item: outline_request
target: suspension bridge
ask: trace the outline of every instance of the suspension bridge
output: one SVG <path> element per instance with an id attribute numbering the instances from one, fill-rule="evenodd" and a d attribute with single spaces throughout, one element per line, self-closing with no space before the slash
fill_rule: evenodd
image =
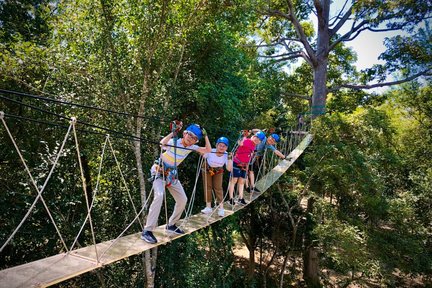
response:
<path id="1" fill-rule="evenodd" d="M 66 252 L 13 267 L 8 268 L 0 271 L 0 288 L 25 287 L 46 287 L 66 280 L 109 264 L 143 252 L 160 245 L 165 245 L 176 239 L 195 232 L 227 217 L 251 204 L 283 175 L 300 156 L 312 141 L 312 135 L 305 131 L 287 131 L 285 141 L 280 143 L 282 152 L 289 156 L 284 160 L 278 160 L 266 153 L 263 160 L 264 164 L 255 186 L 259 189 L 259 193 L 245 193 L 245 198 L 250 200 L 247 205 L 231 205 L 224 202 L 225 216 L 221 217 L 216 213 L 192 215 L 186 211 L 186 216 L 179 223 L 186 233 L 180 235 L 168 233 L 165 229 L 165 225 L 161 225 L 153 232 L 159 241 L 155 244 L 150 244 L 140 239 L 140 233 L 125 235 L 134 222 L 139 221 L 147 202 L 143 204 L 140 212 L 133 206 L 136 215 L 119 236 L 112 240 L 96 243 L 91 214 L 94 202 L 86 203 L 87 215 L 75 240 L 71 247 L 67 246 L 59 229 L 56 224 L 44 199 L 43 193 L 54 171 L 69 137 L 73 135 L 77 154 L 80 155 L 77 129 L 75 128 L 76 120 L 71 118 L 69 127 L 52 166 L 42 186 L 37 185 L 31 172 L 15 140 L 15 136 L 9 129 L 6 119 L 10 115 L 0 112 L 0 119 L 6 132 L 16 151 L 37 194 L 35 200 L 22 220 L 7 240 L 1 239 L 2 245 L 0 254 L 10 242 L 32 212 L 37 202 L 41 201 L 48 214 L 50 219 L 54 226 Z M 76 242 L 83 229 L 89 223 L 92 236 L 93 244 L 82 248 L 76 248 Z M 94 200 L 98 189 L 100 172 L 105 151 L 110 149 L 115 157 L 108 133 L 103 148 L 100 162 L 98 179 L 92 200 Z M 115 160 L 125 185 L 127 185 L 116 158 Z M 81 162 L 79 162 L 81 178 L 85 183 Z M 85 200 L 89 199 L 84 185 Z"/>

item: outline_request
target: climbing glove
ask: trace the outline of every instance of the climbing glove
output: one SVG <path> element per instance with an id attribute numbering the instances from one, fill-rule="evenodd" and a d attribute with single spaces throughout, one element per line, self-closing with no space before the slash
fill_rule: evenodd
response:
<path id="1" fill-rule="evenodd" d="M 207 132 L 202 126 L 201 129 L 203 137 L 206 137 L 207 136 Z"/>

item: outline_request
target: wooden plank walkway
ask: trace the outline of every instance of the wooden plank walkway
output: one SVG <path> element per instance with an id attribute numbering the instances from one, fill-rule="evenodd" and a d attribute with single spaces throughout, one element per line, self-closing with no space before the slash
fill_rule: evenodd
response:
<path id="1" fill-rule="evenodd" d="M 95 246 L 93 245 L 74 250 L 68 254 L 63 253 L 0 271 L 0 288 L 31 287 L 46 287 L 58 283 L 133 255 L 139 254 L 156 246 L 165 245 L 176 239 L 192 233 L 198 230 L 206 227 L 229 216 L 250 204 L 271 186 L 296 160 L 303 152 L 311 142 L 312 137 L 309 133 L 304 139 L 290 154 L 290 160 L 283 160 L 267 174 L 255 184 L 262 193 L 245 194 L 245 199 L 249 199 L 250 202 L 244 206 L 236 205 L 233 207 L 225 202 L 225 217 L 219 217 L 216 212 L 210 215 L 200 214 L 191 216 L 188 220 L 182 219 L 185 223 L 179 223 L 186 233 L 183 235 L 178 235 L 166 232 L 165 225 L 158 226 L 154 233 L 158 241 L 156 244 L 150 244 L 140 239 L 140 233 L 131 234 L 118 239 L 99 243 Z M 96 248 L 98 252 L 99 261 L 96 260 Z"/>
<path id="2" fill-rule="evenodd" d="M 259 190 L 264 192 L 278 180 L 290 167 L 298 158 L 310 144 L 313 138 L 311 134 L 307 134 L 297 147 L 289 154 L 287 160 L 280 161 L 278 165 L 276 166 L 259 180 L 255 185 Z"/>

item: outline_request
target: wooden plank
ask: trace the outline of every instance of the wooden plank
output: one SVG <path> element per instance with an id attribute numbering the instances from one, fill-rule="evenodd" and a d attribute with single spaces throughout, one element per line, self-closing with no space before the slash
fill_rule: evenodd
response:
<path id="1" fill-rule="evenodd" d="M 225 216 L 220 218 L 217 214 L 217 209 L 214 214 L 209 215 L 201 214 L 193 215 L 187 219 L 180 220 L 179 224 L 185 231 L 185 235 L 179 235 L 167 232 L 164 224 L 155 229 L 154 233 L 158 240 L 157 244 L 150 244 L 140 239 L 141 232 L 125 236 L 120 238 L 116 241 L 112 240 L 96 244 L 96 247 L 100 258 L 97 262 L 95 249 L 94 245 L 74 250 L 69 254 L 63 253 L 0 271 L 0 287 L 5 288 L 28 287 L 46 287 L 58 283 L 133 255 L 139 254 L 154 247 L 161 245 L 165 245 L 176 239 L 192 233 L 224 218 L 243 208 L 245 206 L 236 205 L 232 208 L 230 204 L 225 204 Z M 260 195 L 255 195 L 251 198 L 255 199 Z"/>
<path id="2" fill-rule="evenodd" d="M 181 228 L 185 230 L 185 234 L 179 235 L 170 233 L 165 230 L 165 224 L 157 227 L 154 233 L 159 242 L 155 244 L 150 244 L 140 239 L 140 233 L 127 235 L 116 240 L 112 240 L 96 244 L 96 248 L 100 259 L 96 259 L 96 255 L 95 246 L 93 245 L 75 250 L 68 254 L 64 253 L 6 269 L 0 271 L 0 288 L 33 287 L 46 287 L 58 283 L 103 266 L 140 253 L 160 245 L 165 245 L 176 239 L 192 233 L 222 219 L 231 215 L 237 211 L 242 209 L 251 203 L 272 185 L 292 164 L 303 152 L 312 140 L 312 136 L 308 134 L 295 150 L 290 153 L 291 159 L 282 161 L 266 175 L 256 183 L 256 187 L 262 192 L 249 194 L 245 192 L 245 198 L 250 201 L 246 206 L 236 205 L 234 207 L 224 202 L 225 213 L 225 217 L 219 217 L 216 210 L 210 215 L 200 214 L 194 215 L 186 219 L 182 219 L 179 224 Z"/>
<path id="3" fill-rule="evenodd" d="M 255 186 L 261 191 L 265 191 L 277 181 L 289 168 L 298 158 L 304 151 L 312 141 L 312 134 L 307 134 L 299 145 L 288 155 L 288 159 L 280 161 L 278 165 L 273 168 L 270 172 L 263 176 L 260 180 L 256 182 Z"/>
<path id="4" fill-rule="evenodd" d="M 99 266 L 95 263 L 87 260 L 62 253 L 57 255 L 46 258 L 25 264 L 0 271 L 0 287 L 8 288 L 21 287 L 45 287 L 65 280 L 95 269 Z"/>

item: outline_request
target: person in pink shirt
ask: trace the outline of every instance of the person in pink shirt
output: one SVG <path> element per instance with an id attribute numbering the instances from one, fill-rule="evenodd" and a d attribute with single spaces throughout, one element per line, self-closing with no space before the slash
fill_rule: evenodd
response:
<path id="1" fill-rule="evenodd" d="M 260 131 L 254 135 L 250 138 L 243 137 L 239 142 L 239 146 L 233 158 L 233 168 L 231 174 L 229 185 L 229 195 L 230 199 L 228 200 L 231 205 L 235 205 L 233 197 L 235 184 L 237 184 L 239 198 L 238 199 L 238 203 L 242 205 L 246 205 L 248 203 L 243 199 L 244 182 L 245 184 L 246 174 L 247 168 L 255 150 L 255 146 L 261 143 L 265 138 L 265 134 Z"/>

